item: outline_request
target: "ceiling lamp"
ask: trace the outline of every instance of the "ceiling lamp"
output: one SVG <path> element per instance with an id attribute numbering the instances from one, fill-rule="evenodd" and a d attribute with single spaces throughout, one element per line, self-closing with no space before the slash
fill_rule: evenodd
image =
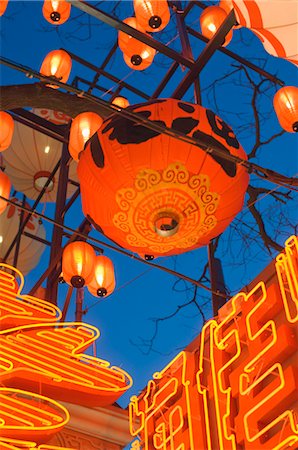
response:
<path id="1" fill-rule="evenodd" d="M 87 288 L 93 296 L 104 297 L 110 295 L 114 291 L 115 287 L 115 277 L 113 264 L 111 260 L 107 257 L 103 255 L 100 255 L 96 257 L 94 270 L 94 274 L 93 278 L 89 284 L 88 282 Z"/>
<path id="2" fill-rule="evenodd" d="M 153 48 L 144 43 L 139 41 L 131 36 L 119 30 L 118 37 L 118 44 L 124 55 L 124 59 L 127 65 L 131 68 L 138 70 L 143 70 L 148 67 L 152 62 L 156 52 Z M 123 22 L 139 31 L 144 32 L 144 31 L 138 24 L 135 17 L 131 17 L 124 20 Z"/>
<path id="3" fill-rule="evenodd" d="M 74 118 L 71 124 L 69 139 L 69 144 L 68 148 L 70 154 L 75 161 L 78 161 L 80 152 L 84 149 L 84 146 L 86 142 L 98 129 L 102 124 L 103 121 L 101 117 L 95 113 L 91 112 L 83 112 Z"/>
<path id="4" fill-rule="evenodd" d="M 210 6 L 205 8 L 200 16 L 200 24 L 202 33 L 206 38 L 211 39 L 215 34 L 225 20 L 227 16 L 226 11 L 222 8 L 218 6 Z M 225 46 L 229 44 L 231 40 L 233 35 L 233 31 L 231 29 L 226 36 L 222 46 Z"/>
<path id="5" fill-rule="evenodd" d="M 69 244 L 64 248 L 62 258 L 62 267 L 63 277 L 66 283 L 76 288 L 80 288 L 89 283 L 93 279 L 95 261 L 96 255 L 94 250 L 92 246 L 86 242 L 80 241 L 76 241 Z"/>
<path id="6" fill-rule="evenodd" d="M 134 0 L 134 9 L 137 21 L 139 25 L 147 31 L 152 32 L 157 32 L 163 30 L 169 22 L 170 18 L 170 13 L 167 0 L 159 0 L 155 1 L 149 0 Z"/>
<path id="7" fill-rule="evenodd" d="M 278 119 L 281 126 L 285 131 L 290 132 L 298 132 L 298 87 L 292 86 L 285 86 L 277 91 L 274 97 L 274 108 Z"/>
<path id="8" fill-rule="evenodd" d="M 6 9 L 8 4 L 8 0 L 1 0 L 0 3 L 0 15 L 1 17 L 4 13 Z"/>
<path id="9" fill-rule="evenodd" d="M 211 111 L 200 106 L 173 99 L 157 99 L 128 109 L 141 119 L 149 119 L 153 124 L 170 128 L 200 141 L 199 147 L 146 127 L 141 121 L 137 123 L 128 118 L 115 114 L 109 117 L 85 147 L 78 164 L 78 172 L 84 214 L 99 225 L 105 235 L 115 241 L 121 246 L 146 257 L 179 254 L 208 244 L 210 240 L 222 233 L 242 208 L 249 177 L 244 167 L 224 158 L 233 155 L 246 159 L 246 155 L 230 127 Z M 213 146 L 219 149 L 223 156 L 210 152 Z"/>
<path id="10" fill-rule="evenodd" d="M 0 195 L 3 197 L 8 199 L 10 194 L 11 187 L 11 183 L 9 178 L 1 169 L 0 172 Z M 7 201 L 6 201 L 1 198 L 0 199 L 0 215 L 3 213 L 6 208 L 7 204 Z"/>
<path id="11" fill-rule="evenodd" d="M 42 64 L 40 69 L 40 73 L 46 76 L 53 77 L 57 78 L 60 82 L 66 83 L 69 77 L 71 71 L 72 63 L 71 58 L 67 52 L 63 50 L 53 50 L 47 54 Z M 59 88 L 59 86 L 53 85 L 51 83 L 50 87 L 55 88 Z"/>
<path id="12" fill-rule="evenodd" d="M 14 122 L 10 114 L 9 114 L 4 111 L 0 111 L 0 152 L 1 152 L 7 149 L 11 143 L 12 138 L 14 129 Z"/>
<path id="13" fill-rule="evenodd" d="M 17 268 L 24 274 L 26 274 L 36 267 L 45 248 L 45 245 L 39 239 L 46 239 L 46 233 L 43 225 L 35 215 L 32 215 L 26 225 L 24 230 L 28 235 L 22 233 L 17 262 Z M 9 204 L 4 212 L 0 217 L 0 258 L 4 257 L 7 251 L 18 232 L 20 221 L 21 210 L 19 207 L 19 202 L 17 199 L 13 198 L 11 200 L 16 204 Z M 14 248 L 6 260 L 7 264 L 13 265 L 14 259 Z M 26 208 L 30 209 L 30 205 L 25 203 Z M 29 234 L 36 237 L 37 240 L 33 239 Z M 23 215 L 26 217 L 27 213 Z"/>
<path id="14" fill-rule="evenodd" d="M 16 190 L 23 193 L 29 198 L 35 200 L 39 194 L 60 158 L 62 150 L 62 143 L 40 132 L 20 123 L 15 122 L 15 130 L 10 147 L 6 151 L 3 156 L 5 171 L 10 178 L 11 182 Z M 41 201 L 56 202 L 56 197 L 58 184 L 59 170 L 46 189 L 45 194 Z M 69 166 L 69 178 L 76 181 L 77 180 L 76 167 L 75 163 L 71 162 Z M 76 187 L 69 184 L 67 190 L 67 198 L 75 191 Z M 61 124 L 66 122 L 60 120 Z M 56 124 L 58 119 L 56 118 Z"/>
<path id="15" fill-rule="evenodd" d="M 46 20 L 52 24 L 59 25 L 65 23 L 68 19 L 70 15 L 71 8 L 71 4 L 64 0 L 44 0 L 43 8 L 42 9 L 43 15 Z"/>
<path id="16" fill-rule="evenodd" d="M 128 99 L 122 96 L 117 96 L 112 100 L 112 104 L 120 107 L 121 108 L 125 108 L 129 106 L 129 102 Z"/>

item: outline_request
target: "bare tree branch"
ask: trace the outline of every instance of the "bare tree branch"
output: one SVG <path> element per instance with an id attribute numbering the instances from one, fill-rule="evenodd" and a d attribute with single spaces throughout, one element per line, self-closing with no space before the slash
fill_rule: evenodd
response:
<path id="1" fill-rule="evenodd" d="M 261 213 L 257 209 L 255 205 L 259 195 L 258 190 L 249 185 L 248 190 L 247 190 L 249 197 L 247 204 L 249 209 L 257 224 L 259 231 L 259 233 L 266 247 L 270 253 L 272 248 L 277 251 L 282 252 L 282 247 L 273 240 L 267 233 L 265 229 L 265 225 Z"/>
<path id="2" fill-rule="evenodd" d="M 33 84 L 2 86 L 0 89 L 0 110 L 8 110 L 18 108 L 30 107 L 51 109 L 62 112 L 72 117 L 74 117 L 82 112 L 89 111 L 97 113 L 102 117 L 107 117 L 107 111 L 99 105 L 85 98 L 81 98 L 76 95 L 61 92 L 55 89 L 48 87 L 42 83 L 35 83 Z"/>

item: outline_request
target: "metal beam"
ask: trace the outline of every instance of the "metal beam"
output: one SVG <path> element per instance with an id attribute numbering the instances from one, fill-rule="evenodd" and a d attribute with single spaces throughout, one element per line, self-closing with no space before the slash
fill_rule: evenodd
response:
<path id="1" fill-rule="evenodd" d="M 107 65 L 112 57 L 116 51 L 118 47 L 118 42 L 116 41 L 111 49 L 103 62 L 100 67 L 101 70 L 104 70 Z M 89 93 L 92 93 L 93 88 L 96 87 L 97 82 L 101 74 L 100 72 L 97 72 L 93 79 L 92 84 L 91 82 L 90 87 L 88 90 Z"/>
<path id="2" fill-rule="evenodd" d="M 280 80 L 280 79 L 261 68 L 239 55 L 224 47 L 220 47 L 218 50 L 247 67 L 251 69 L 273 82 L 282 86 L 285 84 L 284 81 Z M 188 33 L 206 43 L 210 42 L 209 41 L 208 39 L 198 32 L 194 30 L 190 27 L 187 27 L 187 29 Z"/>
<path id="3" fill-rule="evenodd" d="M 45 271 L 40 277 L 30 291 L 29 295 L 34 295 L 35 292 L 38 288 L 46 279 L 54 269 L 61 258 L 62 256 L 63 250 L 64 249 L 60 248 L 51 263 Z M 85 233 L 86 231 L 86 237 L 87 237 L 91 229 L 91 225 L 87 219 L 84 219 L 83 221 L 77 229 L 78 233 Z M 74 233 L 70 238 L 68 242 L 68 243 L 73 242 L 76 238 L 76 234 L 74 231 Z"/>
<path id="4" fill-rule="evenodd" d="M 167 46 L 151 37 L 149 34 L 143 33 L 131 27 L 120 20 L 103 11 L 98 9 L 94 6 L 82 0 L 68 0 L 73 6 L 81 10 L 103 22 L 116 29 L 130 35 L 135 38 L 158 51 L 168 57 L 187 67 L 192 67 L 194 61 L 185 57 L 179 53 Z"/>
<path id="5" fill-rule="evenodd" d="M 150 96 L 142 91 L 111 74 L 102 69 L 97 67 L 93 64 L 86 60 L 71 52 L 67 51 L 71 58 L 79 63 L 92 70 L 96 72 L 106 78 L 114 82 L 141 97 L 145 99 L 150 99 Z"/>
<path id="6" fill-rule="evenodd" d="M 67 193 L 69 165 L 70 157 L 67 144 L 63 144 L 61 157 L 61 161 L 58 182 L 57 192 L 56 196 L 55 215 L 54 221 L 58 224 L 63 225 L 64 221 L 64 217 L 63 213 L 65 206 Z M 47 280 L 46 294 L 46 298 L 53 303 L 57 305 L 58 282 L 58 278 L 61 272 L 60 264 L 58 263 L 56 268 L 49 276 Z M 54 259 L 57 252 L 62 248 L 63 229 L 61 226 L 55 225 L 53 229 L 51 242 L 52 241 L 49 264 L 51 265 L 52 260 Z M 69 127 L 65 136 L 68 141 Z"/>
<path id="7" fill-rule="evenodd" d="M 22 108 L 18 108 L 8 111 L 13 117 L 14 120 L 40 132 L 48 136 L 61 142 L 66 142 L 64 137 L 65 133 L 65 125 L 57 125 L 33 113 Z"/>
<path id="8" fill-rule="evenodd" d="M 5 254 L 3 258 L 4 263 L 12 251 L 12 250 L 16 244 L 20 235 L 21 235 L 25 228 L 27 224 L 39 203 L 45 193 L 47 188 L 54 177 L 60 166 L 60 160 L 61 162 L 60 158 L 59 160 L 55 166 L 51 174 L 48 178 L 45 184 L 34 203 L 31 209 L 31 212 L 27 214 L 27 215 L 23 221 L 15 237 L 11 243 Z"/>
<path id="9" fill-rule="evenodd" d="M 208 43 L 196 61 L 192 69 L 186 75 L 172 94 L 172 98 L 181 99 L 185 94 L 215 52 L 222 44 L 226 35 L 234 25 L 236 21 L 234 10 L 232 10 L 228 15 L 213 37 Z"/>

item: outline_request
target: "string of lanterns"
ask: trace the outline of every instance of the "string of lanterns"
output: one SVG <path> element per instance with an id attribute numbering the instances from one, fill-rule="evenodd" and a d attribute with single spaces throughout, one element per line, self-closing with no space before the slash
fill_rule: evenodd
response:
<path id="1" fill-rule="evenodd" d="M 76 241 L 67 245 L 64 249 L 62 259 L 62 268 L 63 280 L 68 284 L 76 288 L 81 288 L 86 285 L 89 292 L 94 296 L 105 297 L 111 294 L 115 288 L 115 276 L 113 263 L 107 256 L 101 255 L 96 255 L 92 246 L 84 241 Z"/>
<path id="2" fill-rule="evenodd" d="M 115 279 L 112 261 L 104 255 L 96 256 L 92 246 L 84 242 L 79 241 L 68 245 L 63 252 L 62 268 L 64 281 L 77 288 L 86 285 L 90 293 L 97 296 L 106 296 L 111 294 L 115 287 Z M 162 31 L 170 21 L 170 13 L 167 1 L 134 0 L 135 17 L 126 18 L 123 22 L 143 33 Z M 72 121 L 69 140 L 69 151 L 73 159 L 78 162 L 86 143 L 100 128 L 103 122 L 102 118 L 95 113 L 85 112 L 75 117 Z M 274 97 L 274 107 L 280 124 L 287 132 L 298 132 L 298 88 L 291 86 L 286 86 L 279 90 Z M 124 60 L 128 66 L 136 70 L 143 70 L 150 66 L 156 53 L 155 49 L 139 41 L 126 33 L 119 31 L 118 38 L 119 47 L 123 53 Z M 45 58 L 40 69 L 40 73 L 66 83 L 70 75 L 72 64 L 69 54 L 63 50 L 53 50 Z M 203 11 L 200 18 L 201 29 L 204 36 L 211 39 L 226 18 L 229 12 L 220 6 L 210 6 Z M 61 25 L 69 18 L 71 6 L 66 0 L 45 0 L 43 7 L 43 15 L 50 23 Z M 155 221 L 156 234 L 161 237 L 175 235 L 179 227 L 179 221 L 172 211 L 158 217 Z M 0 112 L 0 151 L 4 151 L 9 147 L 13 134 L 14 123 L 12 117 L 5 112 Z M 8 199 L 11 187 L 9 179 L 5 173 L 0 171 L 0 194 Z M 123 109 L 130 105 L 128 100 L 123 97 L 117 97 L 111 102 Z M 8 1 L 0 1 L 0 16 L 5 11 Z M 228 44 L 232 38 L 232 29 L 225 38 L 224 46 Z M 7 202 L 0 200 L 0 214 L 4 211 Z M 49 84 L 53 88 L 59 88 L 54 84 Z"/>

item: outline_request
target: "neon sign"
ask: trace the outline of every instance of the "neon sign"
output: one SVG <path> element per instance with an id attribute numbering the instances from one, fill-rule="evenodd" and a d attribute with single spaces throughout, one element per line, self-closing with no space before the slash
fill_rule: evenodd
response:
<path id="1" fill-rule="evenodd" d="M 0 397 L 0 449 L 18 449 L 59 450 L 60 447 L 48 446 L 44 444 L 51 436 L 65 426 L 69 419 L 68 410 L 56 401 L 67 401 L 85 406 L 105 406 L 113 403 L 132 385 L 132 379 L 125 371 L 117 367 L 111 366 L 109 362 L 83 353 L 99 336 L 99 330 L 95 327 L 84 323 L 76 322 L 60 323 L 61 311 L 55 306 L 45 301 L 21 293 L 24 282 L 22 274 L 11 266 L 2 263 L 0 270 L 0 373 L 1 380 Z M 19 284 L 10 272 L 15 272 L 21 280 Z"/>
<path id="2" fill-rule="evenodd" d="M 239 293 L 221 310 L 217 319 L 209 320 L 203 327 L 196 350 L 180 352 L 162 371 L 154 374 L 141 396 L 132 396 L 130 406 L 130 433 L 140 439 L 134 445 L 145 450 L 236 450 L 240 448 L 244 450 L 278 450 L 298 447 L 298 354 L 298 238 L 293 236 L 286 241 L 285 251 L 276 258 L 276 274 L 266 282 L 261 281 L 248 293 Z"/>

